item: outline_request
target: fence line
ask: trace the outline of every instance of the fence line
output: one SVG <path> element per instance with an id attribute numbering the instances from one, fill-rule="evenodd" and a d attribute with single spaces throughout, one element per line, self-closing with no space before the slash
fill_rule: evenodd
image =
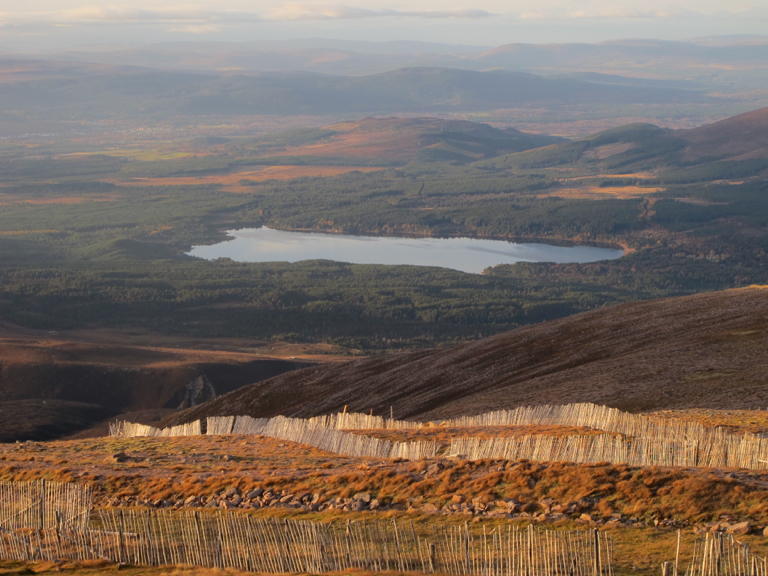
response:
<path id="1" fill-rule="evenodd" d="M 463 454 L 467 459 L 494 458 L 591 462 L 604 461 L 637 465 L 768 468 L 768 439 L 751 434 L 736 435 L 719 428 L 709 429 L 697 423 L 631 414 L 613 408 L 587 403 L 531 406 L 448 420 L 440 426 L 467 427 L 537 425 L 555 425 L 588 427 L 620 435 L 624 438 L 602 435 L 589 439 L 582 436 L 573 436 L 566 440 L 542 435 L 488 440 L 454 439 L 449 454 Z M 438 448 L 435 442 L 392 442 L 348 433 L 347 430 L 419 428 L 428 424 L 393 420 L 371 415 L 344 412 L 307 419 L 279 417 L 266 419 L 243 416 L 211 417 L 207 419 L 207 434 L 258 434 L 302 443 L 340 454 L 359 457 L 420 459 L 434 457 Z M 161 430 L 148 426 L 119 422 L 110 426 L 110 434 L 114 436 L 168 436 L 200 434 L 201 422 L 196 422 Z"/>
<path id="2" fill-rule="evenodd" d="M 109 435 L 115 437 L 171 437 L 201 435 L 202 432 L 200 419 L 193 422 L 162 429 L 160 429 L 147 425 L 122 421 L 111 422 L 109 425 Z"/>
<path id="3" fill-rule="evenodd" d="M 294 442 L 315 447 L 338 454 L 355 457 L 390 458 L 418 459 L 435 457 L 438 449 L 438 443 L 429 441 L 395 442 L 323 427 L 317 420 L 309 420 L 279 416 L 269 419 L 254 419 L 247 416 L 237 416 L 231 429 Z"/>
<path id="4" fill-rule="evenodd" d="M 85 528 L 92 503 L 93 491 L 89 486 L 75 484 L 39 480 L 30 482 L 0 482 L 0 531 L 24 528 L 45 529 L 64 527 L 79 529 Z"/>
<path id="5" fill-rule="evenodd" d="M 768 576 L 768 559 L 756 555 L 750 552 L 748 544 L 740 542 L 732 535 L 714 534 L 707 533 L 703 539 L 694 542 L 692 558 L 684 576 Z"/>
<path id="6" fill-rule="evenodd" d="M 559 437 L 548 435 L 527 435 L 507 438 L 478 438 L 468 437 L 452 439 L 447 455 L 472 460 L 487 458 L 513 460 L 525 459 L 537 461 L 563 461 L 579 463 L 607 462 L 637 466 L 725 467 L 757 469 L 768 467 L 768 440 L 751 435 L 737 436 L 733 435 L 713 436 L 706 441 L 690 439 L 684 441 L 649 438 L 631 438 L 609 435 L 586 436 L 574 435 Z"/>
<path id="7" fill-rule="evenodd" d="M 499 527 L 490 532 L 470 530 L 468 524 L 461 526 L 432 525 L 429 535 L 418 535 L 412 522 L 393 521 L 357 521 L 329 524 L 295 520 L 260 518 L 232 512 L 203 513 L 129 509 L 106 509 L 94 516 L 90 529 L 22 529 L 0 532 L 0 557 L 13 560 L 103 559 L 137 565 L 195 565 L 214 568 L 228 568 L 267 573 L 318 573 L 347 570 L 436 572 L 458 576 L 613 576 L 613 542 L 607 534 L 596 531 L 545 531 L 531 526 L 522 529 L 516 526 Z"/>

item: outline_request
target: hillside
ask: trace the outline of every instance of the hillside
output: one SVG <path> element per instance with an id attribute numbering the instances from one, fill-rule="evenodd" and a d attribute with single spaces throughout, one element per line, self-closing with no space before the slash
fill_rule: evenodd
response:
<path id="1" fill-rule="evenodd" d="M 66 334 L 25 334 L 34 331 L 12 330 L 5 323 L 0 335 L 0 354 L 0 443 L 22 439 L 47 439 L 78 431 L 106 418 L 124 412 L 155 420 L 182 406 L 191 406 L 244 385 L 312 364 L 308 361 L 266 357 L 243 351 L 225 350 L 226 343 L 213 344 L 180 339 L 181 349 L 178 344 L 132 345 L 111 341 L 109 332 L 97 331 L 89 342 Z M 191 348 L 196 344 L 209 344 L 208 350 Z M 151 336 L 144 335 L 144 339 L 151 341 Z"/>
<path id="2" fill-rule="evenodd" d="M 438 419 L 530 404 L 592 402 L 637 411 L 677 408 L 755 408 L 768 406 L 767 367 L 764 352 L 768 343 L 768 289 L 751 288 L 621 305 L 526 327 L 478 341 L 442 349 L 380 356 L 298 371 L 249 386 L 174 416 L 168 423 L 178 423 L 212 415 L 248 414 L 254 416 L 288 415 L 307 416 L 347 410 L 389 415 L 390 409 L 400 418 Z"/>
<path id="3" fill-rule="evenodd" d="M 768 108 L 763 108 L 694 129 L 680 131 L 675 135 L 687 143 L 687 147 L 683 151 L 683 159 L 691 161 L 701 160 L 707 158 L 727 158 L 731 160 L 748 160 L 757 158 L 768 159 Z"/>
<path id="4" fill-rule="evenodd" d="M 505 157 L 489 160 L 486 165 L 497 167 L 532 168 L 558 168 L 567 164 L 577 170 L 587 170 L 596 173 L 627 175 L 634 179 L 647 180 L 647 184 L 659 183 L 664 184 L 703 182 L 732 179 L 739 180 L 765 174 L 768 168 L 768 108 L 763 108 L 693 129 L 669 130 L 645 123 L 634 123 L 606 130 L 579 141 L 563 143 L 553 147 L 511 154 Z"/>

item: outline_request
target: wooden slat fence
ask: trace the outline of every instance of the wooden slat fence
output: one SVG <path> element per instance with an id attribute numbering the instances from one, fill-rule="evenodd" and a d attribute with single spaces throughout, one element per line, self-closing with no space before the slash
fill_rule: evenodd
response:
<path id="1" fill-rule="evenodd" d="M 738 541 L 733 535 L 715 534 L 708 533 L 702 538 L 694 543 L 692 558 L 684 576 L 768 576 L 768 559 L 756 555 L 750 552 L 748 544 Z"/>
<path id="2" fill-rule="evenodd" d="M 588 437 L 575 435 L 563 438 L 541 435 L 482 440 L 463 438 L 453 439 L 449 454 L 462 455 L 469 459 L 490 458 L 585 462 L 607 462 L 628 464 L 768 469 L 768 438 L 750 434 L 736 435 L 721 429 L 707 429 L 700 424 L 631 414 L 612 408 L 586 403 L 555 406 L 551 405 L 522 407 L 444 421 L 440 426 L 461 427 L 535 425 L 582 426 L 622 435 L 623 438 L 607 435 Z M 423 423 L 401 421 L 363 414 L 341 413 L 307 419 L 279 417 L 258 419 L 245 416 L 211 417 L 207 419 L 207 433 L 211 435 L 228 434 L 256 434 L 303 443 L 340 454 L 359 457 L 419 459 L 435 457 L 438 447 L 434 442 L 392 442 L 343 432 L 347 430 L 415 428 L 428 425 Z M 200 434 L 201 422 L 197 422 L 161 430 L 147 426 L 123 422 L 111 425 L 110 434 L 117 436 L 167 436 Z"/>
<path id="3" fill-rule="evenodd" d="M 315 447 L 338 454 L 356 457 L 420 459 L 433 457 L 437 454 L 438 444 L 430 441 L 394 442 L 320 426 L 318 421 L 279 416 L 268 419 L 254 419 L 247 416 L 237 416 L 232 429 L 246 430 L 250 433 L 299 443 Z"/>
<path id="4" fill-rule="evenodd" d="M 458 576 L 613 576 L 613 544 L 607 533 L 574 531 L 545 531 L 532 526 L 522 529 L 516 526 L 498 527 L 490 531 L 460 526 L 432 525 L 430 533 L 418 533 L 412 523 L 391 521 L 354 521 L 327 524 L 296 520 L 259 518 L 230 511 L 210 513 L 128 509 L 99 510 L 88 530 L 46 529 L 42 530 L 24 529 L 0 532 L 0 557 L 14 560 L 103 559 L 137 565 L 192 565 L 270 573 L 318 573 L 347 570 L 436 572 Z"/>
<path id="5" fill-rule="evenodd" d="M 0 482 L 0 532 L 22 528 L 47 529 L 61 527 L 80 529 L 86 528 L 92 503 L 93 493 L 90 487 L 84 485 L 37 480 L 30 482 Z"/>
<path id="6" fill-rule="evenodd" d="M 683 441 L 652 438 L 631 438 L 609 435 L 586 436 L 576 435 L 559 437 L 548 435 L 530 435 L 502 438 L 453 438 L 447 455 L 472 460 L 487 458 L 513 460 L 526 459 L 536 461 L 562 461 L 578 463 L 606 462 L 639 466 L 725 467 L 758 469 L 768 467 L 768 440 L 751 435 L 737 436 L 728 434 L 721 437 L 711 436 L 704 440 L 687 439 Z"/>
<path id="7" fill-rule="evenodd" d="M 159 429 L 151 426 L 123 421 L 117 421 L 109 424 L 109 435 L 113 437 L 171 437 L 201 435 L 201 422 L 198 420 L 193 422 L 162 429 Z"/>

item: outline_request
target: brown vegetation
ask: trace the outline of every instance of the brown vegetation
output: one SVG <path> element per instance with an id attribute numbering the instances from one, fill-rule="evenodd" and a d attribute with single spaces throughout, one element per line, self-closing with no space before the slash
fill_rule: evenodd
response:
<path id="1" fill-rule="evenodd" d="M 281 414 L 304 417 L 343 411 L 345 404 L 349 411 L 389 415 L 391 409 L 396 417 L 426 420 L 512 408 L 523 405 L 544 404 L 557 397 L 559 403 L 592 402 L 636 412 L 659 409 L 705 408 L 726 409 L 761 409 L 768 406 L 768 373 L 764 351 L 768 343 L 768 291 L 751 288 L 654 301 L 626 304 L 527 327 L 474 342 L 436 350 L 393 354 L 310 368 L 274 378 L 220 397 L 213 401 L 180 413 L 165 425 L 217 415 L 246 414 L 257 417 Z"/>

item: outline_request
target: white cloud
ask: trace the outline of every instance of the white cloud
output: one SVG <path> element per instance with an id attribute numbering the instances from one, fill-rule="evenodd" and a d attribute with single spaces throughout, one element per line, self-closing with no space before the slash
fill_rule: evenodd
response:
<path id="1" fill-rule="evenodd" d="M 339 4 L 331 4 L 288 3 L 267 13 L 264 17 L 275 20 L 332 20 L 389 17 L 442 18 L 456 18 L 460 19 L 489 17 L 493 15 L 485 10 L 474 9 L 410 11 L 387 9 L 376 10 Z"/>

